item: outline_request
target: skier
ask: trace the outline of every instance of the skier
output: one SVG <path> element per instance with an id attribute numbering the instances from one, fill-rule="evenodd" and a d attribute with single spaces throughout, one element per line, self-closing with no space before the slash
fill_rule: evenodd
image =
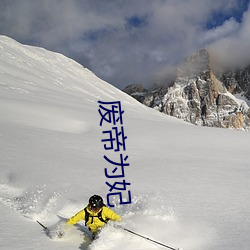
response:
<path id="1" fill-rule="evenodd" d="M 67 224 L 73 225 L 80 221 L 81 220 L 85 220 L 85 224 L 89 229 L 92 233 L 92 238 L 94 239 L 97 235 L 101 229 L 109 220 L 121 222 L 121 217 L 105 205 L 101 196 L 97 195 L 92 195 L 89 200 L 89 204 L 83 209 L 73 216 L 67 221 Z"/>

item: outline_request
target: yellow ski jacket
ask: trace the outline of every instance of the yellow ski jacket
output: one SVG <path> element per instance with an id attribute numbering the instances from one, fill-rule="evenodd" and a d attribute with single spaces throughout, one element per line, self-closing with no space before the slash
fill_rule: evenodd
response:
<path id="1" fill-rule="evenodd" d="M 104 221 L 106 221 L 110 220 L 115 221 L 121 221 L 121 217 L 109 208 L 105 206 L 103 206 L 98 212 L 94 212 L 92 211 L 87 207 L 85 208 L 89 214 L 89 216 L 88 221 L 85 221 L 86 224 L 92 233 L 94 233 L 96 232 L 106 224 Z M 85 220 L 85 210 L 83 209 L 73 216 L 67 221 L 67 224 L 69 224 L 73 225 L 80 221 L 81 220 Z M 99 215 L 100 211 L 102 211 L 101 214 L 103 221 L 98 218 L 98 213 Z"/>

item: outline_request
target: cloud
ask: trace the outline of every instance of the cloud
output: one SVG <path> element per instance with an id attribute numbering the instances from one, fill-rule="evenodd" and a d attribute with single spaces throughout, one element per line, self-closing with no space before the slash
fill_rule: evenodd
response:
<path id="1" fill-rule="evenodd" d="M 233 17 L 228 20 L 224 21 L 224 23 L 220 26 L 216 26 L 218 27 L 208 30 L 204 31 L 204 32 L 200 39 L 200 43 L 203 44 L 210 44 L 214 42 L 218 41 L 226 37 L 230 36 L 238 31 L 240 27 L 240 25 Z"/>
<path id="2" fill-rule="evenodd" d="M 246 66 L 250 64 L 250 55 L 249 57 L 250 45 L 249 41 L 250 39 L 250 9 L 243 14 L 242 22 L 237 24 L 238 26 L 229 33 L 220 39 L 215 40 L 214 42 L 210 44 L 210 51 L 214 54 L 215 59 L 218 63 L 223 65 L 226 67 L 242 67 Z M 219 29 L 226 29 L 227 24 L 225 24 Z"/>
<path id="3" fill-rule="evenodd" d="M 242 22 L 233 17 L 234 12 L 242 7 L 237 0 L 199 0 L 182 0 L 178 1 L 172 0 L 132 0 L 128 1 L 118 0 L 74 0 L 70 1 L 64 0 L 51 0 L 37 1 L 29 0 L 15 1 L 1 0 L 0 5 L 0 33 L 10 36 L 19 41 L 44 47 L 64 54 L 78 61 L 102 78 L 121 88 L 131 83 L 142 83 L 147 87 L 157 81 L 163 81 L 169 71 L 184 58 L 199 49 L 211 45 L 216 53 L 220 52 L 224 46 L 230 48 L 240 44 L 244 45 L 243 48 L 248 48 L 244 39 L 249 39 L 249 15 L 246 11 Z M 226 20 L 219 24 L 214 18 L 220 15 Z M 213 28 L 208 30 L 208 24 L 213 22 Z"/>

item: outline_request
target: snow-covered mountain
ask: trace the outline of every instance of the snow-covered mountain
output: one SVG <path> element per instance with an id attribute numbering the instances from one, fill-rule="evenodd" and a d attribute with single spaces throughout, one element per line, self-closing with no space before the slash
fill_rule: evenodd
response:
<path id="1" fill-rule="evenodd" d="M 104 169 L 109 167 L 103 156 L 108 155 L 116 158 L 118 153 L 105 150 L 102 140 L 106 137 L 102 132 L 110 127 L 100 127 L 99 101 L 120 101 L 124 111 L 123 118 L 124 132 L 126 136 L 126 153 L 130 165 L 125 168 L 126 181 L 130 183 L 132 204 L 120 205 L 117 199 L 113 200 L 116 205 L 113 209 L 123 217 L 122 226 L 174 248 L 180 247 L 186 250 L 233 250 L 237 249 L 248 250 L 250 245 L 249 232 L 250 204 L 249 197 L 250 193 L 249 148 L 250 134 L 242 131 L 217 129 L 195 126 L 142 105 L 131 97 L 98 78 L 91 72 L 65 56 L 39 48 L 22 45 L 8 37 L 0 36 L 0 203 L 1 221 L 0 248 L 6 250 L 21 249 L 54 249 L 111 250 L 164 249 L 158 245 L 109 225 L 102 231 L 99 238 L 92 243 L 84 234 L 84 223 L 67 230 L 63 239 L 49 239 L 35 220 L 39 220 L 52 229 L 59 220 L 58 215 L 67 218 L 84 208 L 90 195 L 97 193 L 105 198 L 109 191 Z"/>
<path id="2" fill-rule="evenodd" d="M 176 78 L 171 86 L 156 86 L 148 91 L 139 89 L 138 86 L 131 85 L 124 89 L 124 92 L 128 93 L 147 106 L 155 108 L 161 112 L 181 119 L 194 124 L 212 127 L 217 127 L 243 129 L 249 130 L 250 124 L 250 109 L 248 105 L 250 101 L 248 100 L 250 87 L 249 69 L 222 72 L 217 72 L 214 68 L 208 50 L 204 49 L 191 56 L 178 68 Z"/>

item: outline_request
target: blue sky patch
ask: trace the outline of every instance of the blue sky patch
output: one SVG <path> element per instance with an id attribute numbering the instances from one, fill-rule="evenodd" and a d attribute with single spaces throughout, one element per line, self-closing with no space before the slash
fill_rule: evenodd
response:
<path id="1" fill-rule="evenodd" d="M 226 20 L 228 20 L 233 17 L 238 23 L 241 23 L 244 12 L 247 11 L 249 2 L 249 0 L 239 0 L 238 3 L 238 8 L 233 10 L 231 11 L 233 12 L 227 13 L 223 12 L 223 10 L 214 12 L 211 17 L 209 21 L 206 23 L 205 28 L 208 29 L 212 29 L 222 25 Z"/>
<path id="2" fill-rule="evenodd" d="M 134 15 L 136 16 L 132 16 L 126 19 L 127 23 L 128 26 L 131 27 L 138 28 L 142 26 L 145 26 L 147 23 L 147 19 L 145 17 L 141 17 Z"/>

